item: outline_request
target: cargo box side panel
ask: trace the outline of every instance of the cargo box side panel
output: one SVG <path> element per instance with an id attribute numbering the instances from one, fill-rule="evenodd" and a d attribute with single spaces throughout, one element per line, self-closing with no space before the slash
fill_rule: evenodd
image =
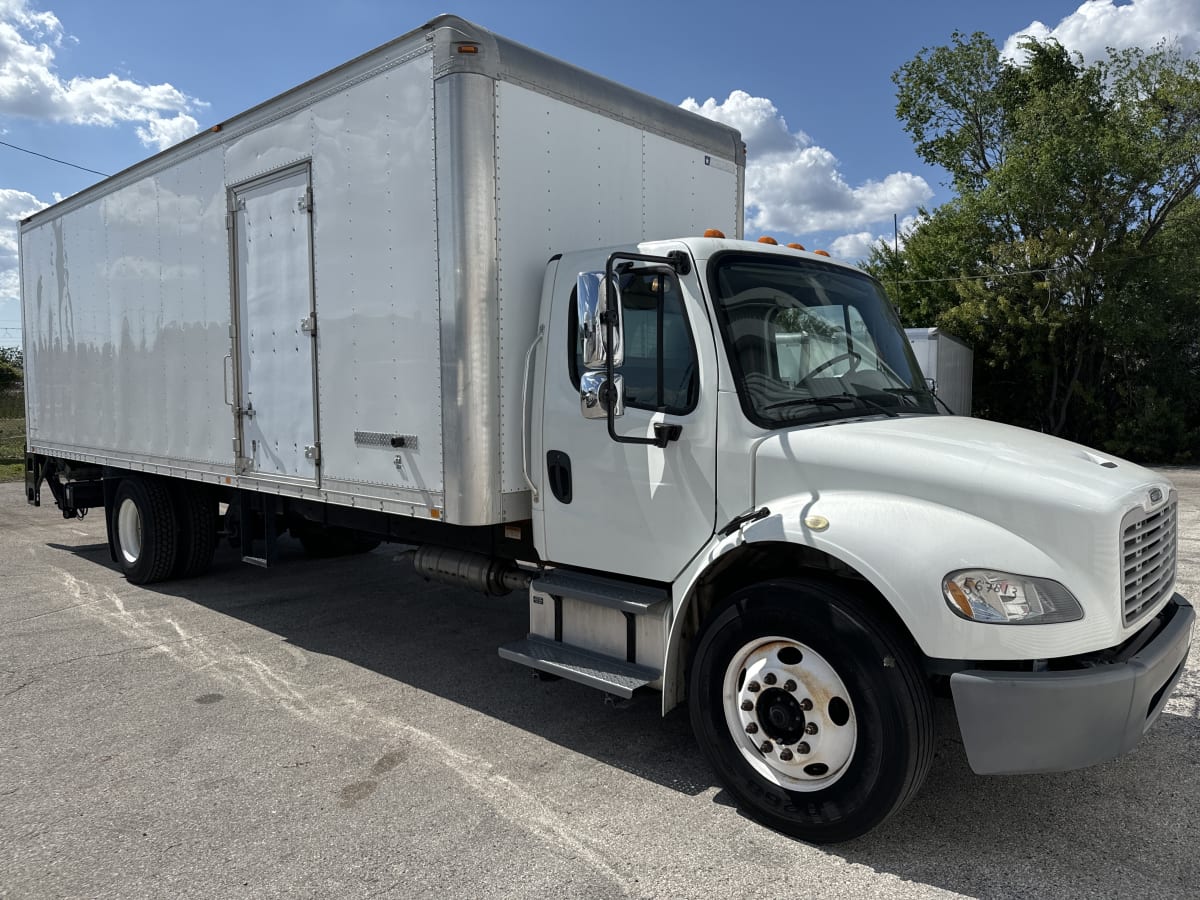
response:
<path id="1" fill-rule="evenodd" d="M 644 131 L 642 239 L 654 240 L 703 234 L 706 229 L 717 228 L 730 237 L 740 234 L 739 223 L 742 215 L 738 168 L 735 162 Z"/>
<path id="2" fill-rule="evenodd" d="M 70 212 L 46 219 L 23 232 L 24 300 L 31 371 L 36 373 L 31 403 L 30 444 L 38 449 L 89 452 L 125 459 L 228 463 L 232 422 L 223 401 L 222 357 L 228 352 L 228 295 L 220 156 L 212 153 L 189 159 L 166 174 L 145 176 Z"/>
<path id="3" fill-rule="evenodd" d="M 368 497 L 380 486 L 411 492 L 429 507 L 442 505 L 443 481 L 440 353 L 436 227 L 432 56 L 426 54 L 327 97 L 313 106 L 314 248 L 323 479 L 327 489 L 340 486 Z"/>
<path id="4" fill-rule="evenodd" d="M 525 357 L 535 333 L 545 264 L 552 253 L 701 234 L 709 227 L 737 235 L 740 212 L 738 165 L 727 159 L 516 84 L 497 82 L 496 105 L 500 302 L 501 482 L 507 519 L 528 515 L 528 493 L 522 470 L 521 399 Z M 568 361 L 550 360 L 551 377 L 568 378 Z"/>
<path id="5" fill-rule="evenodd" d="M 529 501 L 518 504 L 512 494 L 529 492 L 523 476 L 521 401 L 525 358 L 536 331 L 546 261 L 556 252 L 636 242 L 643 232 L 641 131 L 593 112 L 517 85 L 501 82 L 496 85 L 497 206 L 499 229 L 500 378 L 498 385 L 501 420 L 500 480 L 511 518 L 529 517 Z M 550 372 L 568 378 L 567 359 L 549 361 Z"/>

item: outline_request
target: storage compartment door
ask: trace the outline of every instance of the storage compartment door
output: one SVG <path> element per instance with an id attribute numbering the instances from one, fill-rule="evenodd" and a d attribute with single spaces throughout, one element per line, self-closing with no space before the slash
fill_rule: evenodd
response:
<path id="1" fill-rule="evenodd" d="M 233 190 L 233 240 L 236 268 L 236 312 L 238 323 L 238 409 L 241 467 L 245 474 L 318 484 L 320 459 L 315 386 L 315 327 L 310 216 L 312 208 L 309 168 L 306 164 L 251 182 Z"/>

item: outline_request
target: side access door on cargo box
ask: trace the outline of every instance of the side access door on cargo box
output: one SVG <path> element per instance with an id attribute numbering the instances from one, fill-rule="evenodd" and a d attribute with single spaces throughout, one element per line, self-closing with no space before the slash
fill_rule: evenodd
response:
<path id="1" fill-rule="evenodd" d="M 320 459 L 316 381 L 315 317 L 311 218 L 313 205 L 309 165 L 305 164 L 279 171 L 229 189 L 229 221 L 233 271 L 235 456 L 238 473 L 315 485 L 319 483 Z"/>

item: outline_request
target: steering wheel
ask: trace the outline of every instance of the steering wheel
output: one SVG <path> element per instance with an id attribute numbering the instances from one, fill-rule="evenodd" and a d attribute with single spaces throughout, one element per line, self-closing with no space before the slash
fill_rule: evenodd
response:
<path id="1" fill-rule="evenodd" d="M 817 366 L 800 379 L 805 381 L 839 362 L 849 359 L 853 360 L 854 365 L 851 368 L 851 372 L 862 359 L 862 355 L 852 350 L 848 350 L 825 361 Z"/>

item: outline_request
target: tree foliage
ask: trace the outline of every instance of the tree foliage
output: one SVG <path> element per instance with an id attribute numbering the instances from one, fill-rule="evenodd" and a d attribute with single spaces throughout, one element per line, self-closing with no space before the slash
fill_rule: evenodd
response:
<path id="1" fill-rule="evenodd" d="M 23 377 L 23 354 L 20 348 L 0 348 L 0 388 L 4 388 L 20 382 Z"/>
<path id="2" fill-rule="evenodd" d="M 988 36 L 953 34 L 951 45 L 922 51 L 896 73 L 898 116 L 923 159 L 948 171 L 957 196 L 943 207 L 926 212 L 899 252 L 879 245 L 868 265 L 888 286 L 909 325 L 937 325 L 974 343 L 976 413 L 1155 461 L 1200 459 L 1200 97 L 1200 62 L 1165 44 L 1153 51 L 1110 51 L 1107 60 L 1089 65 L 1054 42 L 1025 41 L 1023 62 L 1004 60 Z"/>

